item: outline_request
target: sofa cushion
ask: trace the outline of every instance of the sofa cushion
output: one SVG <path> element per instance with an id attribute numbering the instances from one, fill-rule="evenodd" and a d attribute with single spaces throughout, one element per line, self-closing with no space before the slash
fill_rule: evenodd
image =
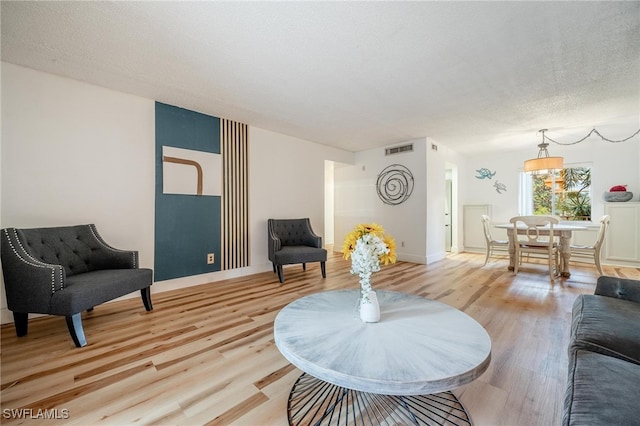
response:
<path id="1" fill-rule="evenodd" d="M 51 298 L 50 314 L 57 315 L 69 315 L 85 310 L 135 291 L 149 287 L 152 283 L 152 270 L 144 268 L 138 269 L 118 269 L 102 270 L 79 274 L 67 278 L 65 288 L 54 293 Z"/>
<path id="2" fill-rule="evenodd" d="M 591 295 L 581 295 L 574 301 L 571 334 L 570 354 L 580 349 L 592 351 L 638 364 L 640 364 L 640 304 L 634 302 L 607 297 Z"/>
<path id="3" fill-rule="evenodd" d="M 327 250 L 320 248 L 305 246 L 284 246 L 283 248 L 275 253 L 275 257 L 276 263 L 283 265 L 286 264 L 314 262 L 322 262 L 327 260 Z"/>
<path id="4" fill-rule="evenodd" d="M 640 424 L 638 406 L 637 391 L 640 380 L 640 365 L 631 363 L 612 357 L 593 352 L 578 349 L 570 353 L 569 379 L 565 397 L 565 404 L 563 418 L 563 425 L 621 425 Z"/>

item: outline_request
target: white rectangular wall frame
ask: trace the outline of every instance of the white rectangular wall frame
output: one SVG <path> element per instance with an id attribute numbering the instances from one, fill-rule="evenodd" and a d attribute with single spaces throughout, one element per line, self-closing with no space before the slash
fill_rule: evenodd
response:
<path id="1" fill-rule="evenodd" d="M 605 239 L 605 251 L 603 263 L 624 266 L 640 267 L 640 203 L 636 202 L 621 202 L 617 203 L 605 203 L 605 214 L 610 215 L 610 224 L 608 230 L 608 234 Z"/>
<path id="2" fill-rule="evenodd" d="M 480 251 L 484 252 L 486 249 L 486 240 L 485 240 L 481 217 L 483 214 L 491 217 L 491 205 L 486 204 L 484 205 L 463 205 L 463 243 L 465 251 Z"/>

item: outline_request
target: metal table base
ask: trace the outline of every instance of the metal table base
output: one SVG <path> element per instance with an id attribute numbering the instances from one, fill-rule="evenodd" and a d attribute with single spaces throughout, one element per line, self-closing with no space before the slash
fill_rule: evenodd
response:
<path id="1" fill-rule="evenodd" d="M 287 410 L 289 425 L 342 425 L 346 426 L 367 425 L 471 425 L 471 420 L 466 410 L 456 396 L 451 391 L 434 394 L 405 396 L 381 395 L 357 391 L 330 384 L 303 372 L 294 384 L 290 393 Z"/>

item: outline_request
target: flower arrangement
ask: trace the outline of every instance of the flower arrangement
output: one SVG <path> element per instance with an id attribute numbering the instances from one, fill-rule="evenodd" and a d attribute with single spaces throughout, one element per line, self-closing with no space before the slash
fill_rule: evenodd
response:
<path id="1" fill-rule="evenodd" d="M 394 240 L 391 236 L 387 235 L 382 227 L 375 223 L 370 224 L 359 224 L 346 236 L 342 247 L 343 257 L 347 260 L 351 259 L 352 263 L 350 273 L 359 275 L 362 297 L 368 300 L 368 294 L 371 289 L 371 277 L 372 273 L 379 271 L 381 264 L 395 263 L 396 259 L 396 245 Z"/>

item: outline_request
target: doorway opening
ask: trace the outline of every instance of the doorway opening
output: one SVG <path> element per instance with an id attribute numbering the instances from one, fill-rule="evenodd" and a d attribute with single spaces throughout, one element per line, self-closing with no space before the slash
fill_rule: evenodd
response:
<path id="1" fill-rule="evenodd" d="M 458 179 L 457 166 L 450 163 L 445 163 L 445 209 L 444 213 L 445 217 L 445 252 L 449 254 L 458 252 L 458 229 L 457 225 L 458 221 L 458 201 Z"/>

